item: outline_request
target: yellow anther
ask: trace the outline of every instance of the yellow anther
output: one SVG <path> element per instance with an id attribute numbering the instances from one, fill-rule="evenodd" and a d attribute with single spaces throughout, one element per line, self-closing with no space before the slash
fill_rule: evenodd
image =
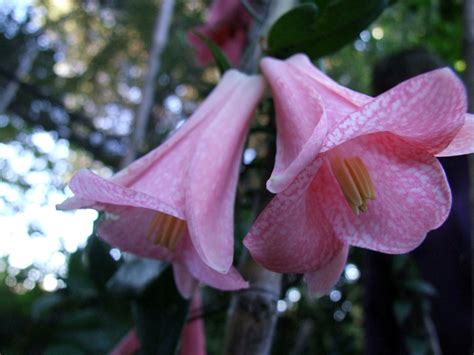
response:
<path id="1" fill-rule="evenodd" d="M 357 156 L 346 158 L 342 158 L 339 156 L 335 156 L 330 159 L 332 171 L 345 197 L 354 213 L 359 216 L 360 211 L 364 213 L 368 211 L 368 200 L 374 200 L 376 195 L 375 188 L 366 166 L 361 158 Z"/>
<path id="2" fill-rule="evenodd" d="M 150 224 L 147 234 L 147 238 L 155 244 L 162 246 L 172 251 L 175 251 L 177 246 L 181 240 L 184 234 L 186 226 L 186 222 L 177 218 L 173 216 L 162 213 L 157 213 Z"/>

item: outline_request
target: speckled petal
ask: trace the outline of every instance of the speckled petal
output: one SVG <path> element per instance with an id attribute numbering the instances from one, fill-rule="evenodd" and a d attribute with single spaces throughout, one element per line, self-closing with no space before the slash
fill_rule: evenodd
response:
<path id="1" fill-rule="evenodd" d="M 346 262 L 349 248 L 348 244 L 344 244 L 332 259 L 318 269 L 310 272 L 305 273 L 304 277 L 308 285 L 310 292 L 311 292 L 317 295 L 323 295 L 329 293 L 339 279 L 344 269 Z"/>
<path id="2" fill-rule="evenodd" d="M 75 196 L 68 198 L 60 204 L 56 205 L 56 209 L 59 210 L 69 210 L 85 208 L 92 208 L 97 209 L 97 205 L 96 201 L 84 199 L 82 199 L 76 196 Z"/>
<path id="3" fill-rule="evenodd" d="M 330 222 L 326 217 L 324 211 L 325 205 L 320 203 L 321 195 L 325 193 L 324 183 L 315 184 L 321 180 L 319 172 L 314 176 L 314 167 L 312 172 L 303 171 L 286 190 L 276 195 L 259 216 L 244 240 L 244 244 L 248 249 L 255 260 L 268 269 L 278 272 L 302 273 L 320 268 L 332 259 L 341 247 L 342 243 L 337 237 Z M 320 159 L 315 165 L 321 164 L 324 159 Z M 310 179 L 301 175 L 307 173 Z"/>
<path id="4" fill-rule="evenodd" d="M 122 206 L 130 206 L 150 209 L 163 212 L 174 216 L 183 219 L 184 215 L 183 211 L 167 204 L 158 199 L 153 195 L 141 192 L 134 189 L 123 186 L 101 177 L 88 170 L 82 169 L 75 174 L 70 183 L 69 186 L 78 198 L 84 200 L 95 201 L 101 204 L 106 204 Z"/>
<path id="5" fill-rule="evenodd" d="M 327 163 L 322 169 L 321 167 L 322 182 L 325 192 L 319 196 L 319 201 L 324 207 L 326 218 L 330 221 L 339 238 L 352 245 L 383 252 L 396 254 L 411 251 L 423 241 L 427 232 L 440 226 L 448 216 L 451 204 L 451 193 L 443 170 L 437 159 L 419 147 L 408 144 L 396 136 L 386 133 L 382 133 L 361 137 L 338 148 L 348 156 L 359 156 L 364 162 L 375 186 L 376 199 L 368 201 L 368 212 L 356 216 L 350 208 Z"/>
<path id="6" fill-rule="evenodd" d="M 182 251 L 179 255 L 179 259 L 178 261 L 185 265 L 189 271 L 195 278 L 208 285 L 217 289 L 228 291 L 242 289 L 248 287 L 248 282 L 246 282 L 234 267 L 231 267 L 227 274 L 220 273 L 212 269 L 203 262 L 188 239 L 184 239 L 183 244 Z"/>
<path id="7" fill-rule="evenodd" d="M 154 244 L 146 238 L 149 227 L 157 212 L 147 209 L 122 206 L 113 206 L 108 206 L 103 220 L 99 223 L 98 232 L 99 236 L 113 246 L 140 256 L 159 259 L 172 262 L 174 253 L 165 248 Z"/>
<path id="8" fill-rule="evenodd" d="M 262 96 L 265 88 L 265 83 L 261 76 L 249 76 L 238 73 L 239 77 L 235 80 L 233 93 L 224 101 L 220 103 L 219 109 L 201 136 L 194 153 L 190 156 L 189 179 L 186 192 L 186 215 L 191 238 L 196 249 L 203 261 L 218 272 L 226 273 L 232 265 L 234 240 L 234 231 L 233 227 L 235 196 L 243 147 L 249 124 L 256 107 Z"/>
<path id="9" fill-rule="evenodd" d="M 186 299 L 190 299 L 194 294 L 199 283 L 192 275 L 187 268 L 182 262 L 177 261 L 173 263 L 173 270 L 174 278 L 176 286 L 182 297 Z"/>
<path id="10" fill-rule="evenodd" d="M 271 176 L 267 183 L 268 190 L 274 193 L 284 190 L 291 182 L 318 153 L 327 130 L 327 119 L 323 104 L 317 89 L 312 80 L 287 62 L 271 58 L 264 58 L 261 62 L 261 68 L 272 89 L 275 104 L 277 131 L 277 149 L 274 168 Z"/>
<path id="11" fill-rule="evenodd" d="M 203 319 L 202 314 L 203 310 L 202 307 L 200 290 L 198 290 L 194 295 L 192 301 L 189 314 L 189 319 L 183 331 L 181 338 L 181 346 L 180 355 L 206 355 L 206 345 Z"/>
<path id="12" fill-rule="evenodd" d="M 450 69 L 446 68 L 426 73 L 404 82 L 392 89 L 378 96 L 373 100 L 348 116 L 333 129 L 328 132 L 325 144 L 321 151 L 325 151 L 331 148 L 357 137 L 366 134 L 386 131 L 397 135 L 408 141 L 418 145 L 430 153 L 435 154 L 447 147 L 463 124 L 466 110 L 466 98 L 464 86 Z"/>
<path id="13" fill-rule="evenodd" d="M 317 86 L 318 91 L 328 105 L 329 110 L 328 115 L 335 122 L 331 122 L 331 125 L 338 123 L 337 118 L 339 116 L 345 116 L 345 113 L 351 111 L 355 108 L 365 105 L 372 100 L 372 97 L 352 90 L 341 85 L 329 77 L 312 64 L 310 59 L 305 54 L 297 54 L 285 60 L 287 63 L 301 73 L 309 78 L 313 84 Z"/>
<path id="14" fill-rule="evenodd" d="M 184 214 L 185 192 L 188 181 L 188 168 L 190 160 L 202 135 L 206 128 L 214 119 L 226 101 L 235 95 L 234 91 L 241 81 L 243 74 L 233 70 L 229 70 L 209 96 L 201 104 L 198 108 L 182 127 L 160 146 L 131 164 L 125 169 L 112 177 L 111 181 L 118 184 L 149 195 L 154 196 L 162 202 L 181 212 L 181 214 L 173 213 L 181 218 Z"/>
<path id="15" fill-rule="evenodd" d="M 474 114 L 466 114 L 464 123 L 462 127 L 447 148 L 440 152 L 437 156 L 443 157 L 444 156 L 453 156 L 458 155 L 469 154 L 474 153 Z"/>

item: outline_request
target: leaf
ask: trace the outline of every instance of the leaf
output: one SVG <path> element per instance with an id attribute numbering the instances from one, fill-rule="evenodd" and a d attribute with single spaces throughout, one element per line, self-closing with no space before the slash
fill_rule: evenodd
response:
<path id="1" fill-rule="evenodd" d="M 84 261 L 90 276 L 96 287 L 101 290 L 105 288 L 106 283 L 117 270 L 119 265 L 111 256 L 109 252 L 111 248 L 104 242 L 95 235 L 89 237 L 84 253 Z"/>
<path id="2" fill-rule="evenodd" d="M 321 1 L 321 11 L 315 3 L 306 3 L 291 10 L 278 19 L 270 30 L 268 41 L 268 54 L 280 58 L 286 58 L 294 54 L 303 52 L 313 59 L 329 54 L 339 49 L 358 36 L 358 34 L 373 22 L 389 4 L 390 0 L 362 0 L 358 1 L 348 0 L 337 0 L 333 1 Z"/>
<path id="3" fill-rule="evenodd" d="M 285 58 L 299 52 L 307 52 L 303 49 L 309 46 L 315 34 L 312 28 L 319 18 L 319 8 L 314 4 L 308 3 L 297 7 L 282 15 L 274 24 L 269 31 L 268 42 L 269 54 L 276 57 Z"/>
<path id="4" fill-rule="evenodd" d="M 400 300 L 396 300 L 393 306 L 394 314 L 397 320 L 400 325 L 403 324 L 409 315 L 413 308 L 413 303 L 412 303 L 405 301 Z"/>
<path id="5" fill-rule="evenodd" d="M 180 337 L 181 333 L 186 321 L 189 307 L 189 301 L 182 298 L 175 286 L 172 268 L 168 267 L 162 274 L 159 279 L 152 283 L 143 296 L 132 303 L 132 308 L 136 322 L 137 331 L 141 344 L 141 352 L 146 355 L 151 354 L 170 355 L 175 353 Z"/>
<path id="6" fill-rule="evenodd" d="M 419 279 L 414 279 L 416 280 L 410 280 L 404 283 L 404 286 L 408 289 L 415 292 L 416 293 L 422 294 L 428 296 L 436 296 L 438 293 L 436 289 L 429 283 L 423 280 Z"/>
<path id="7" fill-rule="evenodd" d="M 68 267 L 68 271 L 67 288 L 70 293 L 75 297 L 82 298 L 87 298 L 94 297 L 98 294 L 95 286 L 90 279 L 88 273 L 84 264 L 84 250 L 79 250 L 69 256 Z"/>
<path id="8" fill-rule="evenodd" d="M 423 355 L 428 353 L 429 349 L 429 343 L 427 339 L 420 339 L 413 336 L 408 336 L 406 340 L 406 344 L 408 348 L 409 354 Z"/>
<path id="9" fill-rule="evenodd" d="M 232 67 L 227 57 L 215 43 L 211 40 L 197 31 L 193 31 L 193 34 L 197 36 L 206 46 L 210 51 L 221 74 L 222 74 L 229 69 L 233 68 Z"/>

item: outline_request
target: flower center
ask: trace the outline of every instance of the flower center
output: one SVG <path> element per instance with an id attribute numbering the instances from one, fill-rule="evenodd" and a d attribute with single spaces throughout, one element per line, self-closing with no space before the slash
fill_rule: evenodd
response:
<path id="1" fill-rule="evenodd" d="M 340 186 L 345 197 L 354 213 L 358 216 L 360 212 L 367 212 L 368 208 L 368 200 L 374 200 L 376 196 L 375 188 L 366 166 L 361 158 L 357 156 L 345 158 L 336 155 L 330 158 L 331 167 L 335 177 Z"/>
<path id="2" fill-rule="evenodd" d="M 186 226 L 186 222 L 173 216 L 162 213 L 157 213 L 150 224 L 147 234 L 147 239 L 153 242 L 154 244 L 162 246 L 172 251 L 175 251 L 178 244 L 181 240 L 184 234 Z"/>

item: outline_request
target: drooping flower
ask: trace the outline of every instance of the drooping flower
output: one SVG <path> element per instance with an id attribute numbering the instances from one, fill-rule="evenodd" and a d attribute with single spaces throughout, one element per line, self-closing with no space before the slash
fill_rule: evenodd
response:
<path id="1" fill-rule="evenodd" d="M 436 228 L 444 222 L 450 210 L 451 196 L 444 172 L 436 157 L 470 153 L 474 151 L 474 120 L 472 115 L 466 114 L 466 96 L 462 82 L 448 69 L 436 70 L 409 80 L 374 98 L 350 90 L 339 85 L 314 67 L 305 55 L 296 55 L 285 61 L 268 58 L 262 60 L 261 65 L 263 72 L 271 87 L 275 102 L 277 126 L 277 152 L 275 166 L 266 188 L 277 194 L 261 214 L 244 240 L 245 245 L 256 260 L 267 268 L 279 272 L 304 273 L 311 291 L 318 293 L 327 293 L 339 278 L 346 261 L 349 245 L 395 254 L 408 252 L 420 244 L 428 231 Z"/>
<path id="2" fill-rule="evenodd" d="M 187 323 L 184 328 L 181 337 L 181 346 L 180 355 L 206 355 L 206 345 L 203 320 L 200 314 L 202 306 L 201 305 L 201 295 L 198 290 L 193 296 Z M 125 336 L 114 348 L 110 353 L 110 355 L 135 355 L 140 349 L 140 341 L 136 329 L 132 328 Z"/>
<path id="3" fill-rule="evenodd" d="M 189 296 L 196 285 L 194 278 L 216 288 L 227 290 L 243 288 L 248 285 L 232 266 L 233 254 L 233 209 L 240 162 L 246 133 L 255 108 L 264 91 L 264 80 L 258 76 L 248 76 L 235 70 L 226 71 L 220 83 L 184 125 L 166 142 L 107 180 L 87 170 L 78 171 L 69 184 L 75 195 L 60 205 L 59 209 L 92 208 L 106 212 L 104 221 L 99 224 L 98 233 L 107 242 L 124 250 L 138 255 L 172 262 L 176 283 L 182 294 Z"/>
<path id="4" fill-rule="evenodd" d="M 211 40 L 220 47 L 227 56 L 233 65 L 238 65 L 247 39 L 247 35 L 252 19 L 239 0 L 214 0 L 208 14 L 205 24 L 198 27 L 195 30 Z M 196 58 L 199 65 L 203 66 L 208 64 L 212 59 L 212 55 L 206 46 L 197 36 L 190 32 L 188 35 L 188 39 L 195 48 L 196 52 Z"/>

